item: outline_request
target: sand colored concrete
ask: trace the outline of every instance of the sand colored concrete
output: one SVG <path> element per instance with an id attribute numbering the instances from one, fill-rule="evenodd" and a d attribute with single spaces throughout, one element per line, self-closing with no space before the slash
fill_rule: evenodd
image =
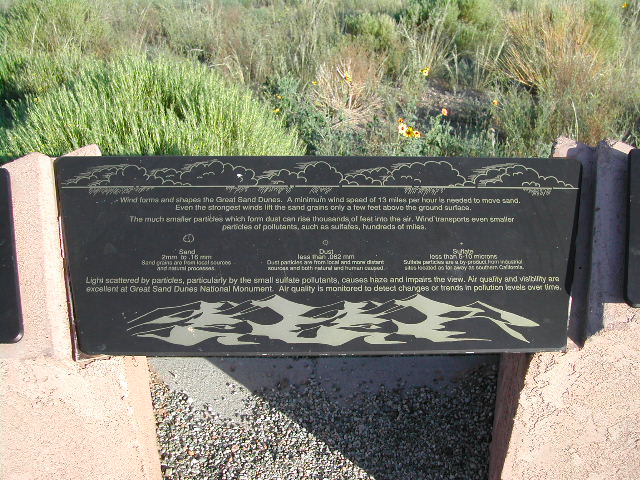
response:
<path id="1" fill-rule="evenodd" d="M 148 373 L 145 357 L 121 357 L 94 361 L 84 366 L 70 360 L 59 360 L 48 358 L 0 361 L 0 402 L 3 406 L 0 415 L 0 477 L 4 480 L 49 480 L 53 478 L 69 480 L 103 479 L 124 480 L 148 480 L 161 478 L 152 408 L 149 394 Z"/>
<path id="2" fill-rule="evenodd" d="M 588 283 L 587 293 L 579 289 L 571 293 L 580 306 L 573 328 L 587 338 L 564 353 L 517 354 L 503 355 L 501 360 L 490 464 L 490 479 L 559 480 L 579 478 L 594 479 L 638 479 L 640 473 L 640 311 L 627 306 L 623 300 L 623 269 L 626 222 L 626 154 L 632 147 L 614 142 L 602 142 L 594 149 L 564 141 L 567 151 L 581 151 L 583 156 L 595 155 L 596 167 L 584 180 L 583 187 L 593 191 L 592 237 L 588 254 L 590 277 L 578 279 L 581 284 Z M 584 252 L 578 252 L 582 257 L 576 261 L 576 268 L 584 263 Z M 584 238 L 579 239 L 579 248 L 585 249 Z M 556 147 L 557 157 L 563 151 Z"/>
<path id="3" fill-rule="evenodd" d="M 531 359 L 518 401 L 510 439 L 506 451 L 493 453 L 504 457 L 504 465 L 491 464 L 490 479 L 544 480 L 585 479 L 620 480 L 640 479 L 640 323 L 634 318 L 611 329 L 604 330 L 588 339 L 583 349 L 561 353 L 536 354 Z M 508 362 L 509 368 L 522 363 L 522 354 L 517 362 Z M 503 411 L 497 410 L 496 414 L 507 414 L 503 398 Z"/>
<path id="4" fill-rule="evenodd" d="M 492 431 L 492 439 L 490 447 L 489 476 L 490 480 L 500 480 L 505 460 L 510 453 L 512 435 L 515 419 L 519 406 L 520 393 L 523 387 L 531 355 L 525 354 L 502 354 L 500 358 L 499 372 L 498 376 L 496 401 L 494 413 L 494 421 Z"/>
<path id="5" fill-rule="evenodd" d="M 78 479 L 150 480 L 161 478 L 155 427 L 149 389 L 149 375 L 146 357 L 104 358 L 79 362 L 73 361 L 73 345 L 69 318 L 57 219 L 58 215 L 51 158 L 38 154 L 31 154 L 6 165 L 11 177 L 16 233 L 17 252 L 25 333 L 20 343 L 2 346 L 0 350 L 0 474 L 1 480 Z M 76 155 L 100 155 L 97 146 L 89 146 L 72 153 Z"/>
<path id="6" fill-rule="evenodd" d="M 55 201 L 55 186 L 51 159 L 45 155 L 33 153 L 4 166 L 10 175 L 16 243 L 16 251 L 24 327 L 24 335 L 19 343 L 8 345 L 0 345 L 0 358 L 34 358 L 46 357 L 62 359 L 71 357 L 70 329 L 67 311 L 66 291 L 64 286 L 63 261 L 60 252 L 57 205 Z"/>
<path id="7" fill-rule="evenodd" d="M 62 156 L 101 156 L 102 154 L 100 148 L 95 144 L 91 144 L 82 147 L 72 152 L 68 153 Z"/>

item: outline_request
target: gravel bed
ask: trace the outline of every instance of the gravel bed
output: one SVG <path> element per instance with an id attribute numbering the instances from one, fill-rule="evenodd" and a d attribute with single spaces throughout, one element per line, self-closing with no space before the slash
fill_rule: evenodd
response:
<path id="1" fill-rule="evenodd" d="M 260 391 L 244 399 L 247 413 L 240 418 L 223 418 L 209 406 L 198 405 L 184 392 L 172 391 L 154 375 L 152 383 L 152 396 L 155 412 L 164 479 L 267 480 L 361 480 L 486 479 L 496 383 L 496 365 L 485 365 L 467 374 L 440 390 L 423 387 L 380 388 L 376 393 L 354 393 L 345 401 L 337 402 L 338 384 L 329 392 L 312 377 L 303 384 L 282 384 L 275 388 Z"/>

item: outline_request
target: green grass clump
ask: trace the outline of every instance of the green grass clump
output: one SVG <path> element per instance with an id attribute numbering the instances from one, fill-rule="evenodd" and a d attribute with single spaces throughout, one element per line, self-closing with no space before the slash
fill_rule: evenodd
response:
<path id="1" fill-rule="evenodd" d="M 83 52 L 96 52 L 107 53 L 120 44 L 121 38 L 116 35 L 108 16 L 109 9 L 101 1 L 81 0 L 24 0 L 16 2 L 8 8 L 5 15 L 0 16 L 0 37 L 6 51 L 26 51 L 32 54 L 36 52 L 56 52 L 73 46 Z"/>
<path id="2" fill-rule="evenodd" d="M 394 20 L 389 16 L 385 14 L 372 14 L 368 12 L 363 12 L 346 18 L 345 25 L 346 31 L 353 35 L 362 37 L 371 44 L 374 50 L 381 51 L 389 51 L 397 40 L 398 34 Z"/>
<path id="3" fill-rule="evenodd" d="M 399 16 L 404 23 L 411 26 L 420 27 L 426 25 L 432 25 L 437 22 L 441 22 L 459 53 L 472 53 L 478 45 L 491 42 L 498 24 L 496 13 L 500 8 L 497 0 L 409 0 L 407 7 Z"/>
<path id="4" fill-rule="evenodd" d="M 78 71 L 97 61 L 93 57 L 83 58 L 79 51 L 65 51 L 54 54 L 39 52 L 29 53 L 22 51 L 10 51 L 9 53 L 0 57 L 0 103 L 4 105 L 8 101 L 21 100 L 31 94 L 38 96 L 49 90 L 69 81 L 75 77 Z"/>
<path id="5" fill-rule="evenodd" d="M 30 94 L 21 102 L 12 102 L 11 110 L 15 118 L 12 126 L 0 140 L 0 153 L 17 156 L 33 150 L 56 156 L 90 143 L 97 143 L 106 155 L 126 154 L 239 155 L 298 155 L 303 151 L 295 135 L 284 130 L 280 120 L 253 96 L 241 87 L 228 85 L 221 77 L 205 67 L 189 61 L 161 58 L 150 60 L 140 56 L 131 56 L 112 62 L 95 62 L 82 69 L 73 79 L 40 95 Z"/>

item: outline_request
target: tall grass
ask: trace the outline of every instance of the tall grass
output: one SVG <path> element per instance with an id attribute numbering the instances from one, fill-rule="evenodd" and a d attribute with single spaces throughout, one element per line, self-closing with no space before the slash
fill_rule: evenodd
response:
<path id="1" fill-rule="evenodd" d="M 71 0 L 25 0 L 14 2 L 0 18 L 0 38 L 4 52 L 26 51 L 30 54 L 41 53 L 50 53 L 71 48 L 84 52 L 96 52 L 102 54 L 107 54 L 122 45 L 122 39 L 115 32 L 105 4 L 100 1 L 95 2 Z"/>
<path id="2" fill-rule="evenodd" d="M 151 61 L 139 56 L 131 56 L 112 62 L 95 62 L 80 70 L 72 80 L 39 95 L 30 93 L 23 102 L 12 102 L 11 110 L 16 118 L 13 126 L 0 141 L 0 151 L 5 155 L 16 155 L 30 151 L 38 151 L 56 156 L 90 143 L 97 143 L 105 154 L 257 155 L 293 155 L 303 153 L 295 135 L 284 130 L 280 121 L 252 95 L 241 88 L 227 85 L 223 79 L 206 67 L 183 60 L 156 59 Z"/>
<path id="3" fill-rule="evenodd" d="M 53 135 L 52 123 L 39 124 L 38 114 L 52 120 L 64 109 L 65 118 L 76 117 L 71 111 L 80 106 L 78 92 L 82 92 L 82 105 L 98 113 L 98 107 L 90 102 L 91 94 L 136 117 L 136 110 L 149 108 L 178 133 L 187 122 L 175 115 L 165 103 L 154 107 L 122 88 L 101 92 L 89 90 L 92 81 L 104 88 L 103 77 L 114 85 L 125 84 L 106 76 L 111 61 L 123 70 L 122 55 L 137 55 L 135 70 L 143 69 L 144 57 L 171 56 L 191 59 L 203 67 L 181 66 L 201 82 L 232 82 L 234 91 L 253 90 L 254 107 L 277 125 L 280 117 L 288 130 L 297 130 L 310 154 L 447 152 L 493 152 L 506 155 L 546 154 L 554 138 L 565 133 L 591 144 L 607 136 L 636 142 L 640 115 L 640 51 L 640 4 L 615 0 L 19 0 L 0 0 L 0 109 L 8 100 L 12 107 L 0 113 L 0 126 L 7 129 L 10 140 L 1 141 L 4 149 L 44 145 L 36 128 L 43 128 L 51 138 L 88 139 L 77 131 Z M 179 141 L 159 140 L 159 132 L 139 118 L 127 129 L 110 125 L 105 118 L 90 130 L 94 139 L 106 128 L 103 137 L 119 147 L 152 152 L 202 143 L 204 149 L 231 149 L 208 140 L 199 132 L 176 134 Z M 435 132 L 433 136 L 399 143 L 394 131 L 396 118 L 418 111 L 416 120 L 424 131 Z M 442 98 L 455 100 L 449 119 L 456 128 L 431 127 Z M 240 138 L 243 146 L 251 142 L 233 129 L 240 119 L 224 124 L 219 137 Z M 207 118 L 206 107 L 195 106 L 186 92 L 181 98 L 195 119 Z M 196 89 L 191 79 L 174 86 L 167 72 L 166 88 Z M 346 83 L 338 70 L 350 72 L 353 82 Z M 162 62 L 173 64 L 174 60 L 159 60 L 152 68 L 159 69 Z M 425 151 L 426 142 L 437 146 Z M 70 144 L 57 139 L 55 145 Z M 211 125 L 198 119 L 197 125 Z"/>
<path id="4" fill-rule="evenodd" d="M 522 103 L 534 102 L 535 120 L 534 130 L 538 139 L 549 142 L 556 136 L 565 133 L 588 143 L 594 143 L 608 136 L 619 136 L 632 125 L 622 125 L 620 120 L 628 117 L 629 110 L 638 101 L 637 92 L 627 87 L 628 80 L 636 75 L 632 65 L 637 64 L 637 52 L 628 52 L 625 61 L 621 61 L 626 34 L 620 14 L 620 5 L 602 0 L 562 0 L 553 2 L 543 1 L 506 16 L 509 40 L 500 64 L 505 76 L 525 87 L 529 94 L 521 93 L 520 97 L 531 97 L 530 101 L 509 93 L 497 120 L 504 125 L 513 121 L 510 117 L 517 116 Z M 506 127 L 507 136 L 515 138 L 528 124 Z"/>
<path id="5" fill-rule="evenodd" d="M 156 41 L 181 55 L 194 55 L 207 64 L 215 65 L 233 78 L 247 84 L 264 82 L 271 77 L 293 74 L 304 80 L 310 81 L 332 47 L 338 43 L 341 33 L 333 3 L 322 0 L 301 0 L 297 2 L 264 2 L 264 6 L 245 6 L 240 3 L 223 7 L 217 2 L 191 2 L 184 9 L 171 6 L 161 6 L 159 26 L 164 36 L 156 35 Z"/>
<path id="6" fill-rule="evenodd" d="M 408 78 L 417 78 L 415 73 L 425 68 L 429 68 L 431 76 L 441 74 L 447 69 L 452 58 L 453 53 L 454 39 L 447 34 L 445 21 L 446 19 L 446 9 L 442 15 L 436 16 L 432 21 L 418 27 L 410 27 L 403 25 L 402 30 L 403 36 L 409 51 L 408 61 L 405 67 L 408 73 L 414 73 Z"/>

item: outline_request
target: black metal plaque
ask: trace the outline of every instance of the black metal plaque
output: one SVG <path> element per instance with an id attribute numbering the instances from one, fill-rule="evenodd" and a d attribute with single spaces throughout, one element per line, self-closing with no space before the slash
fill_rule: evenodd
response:
<path id="1" fill-rule="evenodd" d="M 640 150 L 635 149 L 630 152 L 628 157 L 629 165 L 628 197 L 627 227 L 627 248 L 625 288 L 625 294 L 627 302 L 634 307 L 640 307 Z"/>
<path id="2" fill-rule="evenodd" d="M 0 343 L 13 343 L 19 341 L 22 337 L 23 333 L 21 307 L 18 281 L 11 197 L 9 174 L 7 170 L 0 168 L 0 283 L 1 287 L 0 292 Z"/>
<path id="3" fill-rule="evenodd" d="M 570 261 L 580 178 L 579 162 L 563 159 L 236 157 L 125 157 L 121 158 L 69 157 L 55 161 L 70 286 L 80 348 L 87 353 L 163 355 L 294 355 L 440 353 L 559 350 L 566 346 Z"/>

